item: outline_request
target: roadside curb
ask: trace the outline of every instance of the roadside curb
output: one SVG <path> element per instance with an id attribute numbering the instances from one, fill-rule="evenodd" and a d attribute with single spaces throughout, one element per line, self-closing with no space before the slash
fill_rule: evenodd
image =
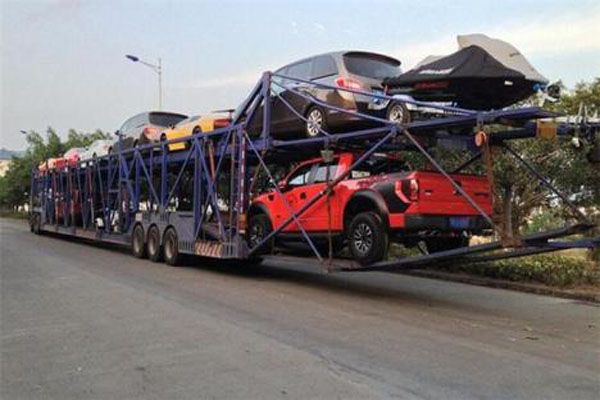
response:
<path id="1" fill-rule="evenodd" d="M 600 303 L 600 293 L 595 293 L 580 291 L 573 289 L 563 289 L 546 286 L 541 284 L 523 283 L 483 277 L 461 273 L 459 274 L 429 270 L 408 270 L 400 272 L 402 273 L 415 276 L 449 281 L 494 288 L 505 289 L 550 296 L 589 302 Z"/>

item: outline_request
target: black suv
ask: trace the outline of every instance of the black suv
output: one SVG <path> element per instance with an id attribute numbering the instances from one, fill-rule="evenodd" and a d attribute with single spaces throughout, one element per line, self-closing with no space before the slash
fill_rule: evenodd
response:
<path id="1" fill-rule="evenodd" d="M 324 107 L 281 87 L 292 88 L 320 101 L 352 112 L 356 111 L 399 122 L 407 122 L 408 112 L 403 104 L 379 99 L 366 95 L 360 95 L 337 89 L 323 88 L 274 76 L 271 97 L 271 132 L 273 136 L 282 138 L 298 136 L 313 137 L 319 135 L 319 129 L 332 132 L 354 125 L 368 125 L 363 118 Z M 399 61 L 391 57 L 374 53 L 358 51 L 343 51 L 328 53 L 311 57 L 292 63 L 277 70 L 275 74 L 338 87 L 342 89 L 349 89 L 380 94 L 384 91 L 382 83 L 385 78 L 398 76 L 401 72 Z M 251 134 L 258 135 L 262 129 L 262 113 L 260 107 L 249 125 Z M 309 121 L 304 121 L 284 103 L 289 103 L 297 112 Z"/>

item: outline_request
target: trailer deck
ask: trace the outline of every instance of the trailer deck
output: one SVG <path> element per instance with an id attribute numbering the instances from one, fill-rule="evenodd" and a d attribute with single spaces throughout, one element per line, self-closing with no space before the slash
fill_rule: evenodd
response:
<path id="1" fill-rule="evenodd" d="M 399 268 L 414 268 L 432 263 L 469 262 L 506 258 L 570 248 L 600 246 L 600 237 L 565 241 L 556 239 L 586 232 L 594 227 L 578 209 L 527 161 L 508 145 L 509 141 L 537 137 L 576 135 L 596 140 L 600 126 L 583 121 L 575 124 L 544 122 L 557 115 L 534 107 L 483 112 L 430 104 L 344 88 L 330 86 L 266 72 L 237 111 L 230 126 L 188 137 L 125 149 L 120 141 L 114 153 L 91 160 L 85 160 L 58 170 L 34 171 L 31 184 L 32 230 L 36 232 L 47 231 L 99 241 L 131 245 L 135 255 L 174 261 L 169 255 L 187 254 L 226 259 L 253 259 L 258 248 L 292 223 L 298 224 L 304 239 L 313 252 L 317 261 L 327 270 L 370 270 L 387 271 Z M 347 174 L 328 181 L 327 186 L 296 211 L 292 212 L 283 225 L 273 230 L 259 245 L 249 248 L 246 238 L 246 216 L 259 174 L 282 197 L 271 168 L 336 149 L 354 149 L 363 152 L 347 173 L 351 172 L 375 152 L 414 151 L 422 155 L 451 183 L 458 193 L 480 213 L 500 240 L 490 243 L 361 266 L 349 260 L 335 260 L 320 253 L 299 219 L 310 206 L 331 192 Z M 575 224 L 561 229 L 518 238 L 511 237 L 486 214 L 429 152 L 424 142 L 450 141 L 473 156 L 467 164 L 489 158 L 490 147 L 500 147 L 514 156 L 515 161 L 561 199 L 573 212 Z M 375 126 L 335 133 L 322 130 L 319 137 L 282 140 L 271 135 L 271 100 L 280 96 L 278 86 L 331 111 L 351 114 Z M 318 101 L 292 83 L 325 87 L 390 101 L 437 108 L 444 114 L 438 117 L 401 123 L 395 123 L 363 113 L 343 109 Z M 256 118 L 262 119 L 262 131 L 249 132 L 249 122 Z M 168 144 L 185 143 L 185 151 L 168 152 Z M 306 120 L 290 103 L 284 103 L 299 118 Z M 280 85 L 273 77 L 284 79 L 290 85 Z M 146 246 L 151 254 L 144 254 Z"/>

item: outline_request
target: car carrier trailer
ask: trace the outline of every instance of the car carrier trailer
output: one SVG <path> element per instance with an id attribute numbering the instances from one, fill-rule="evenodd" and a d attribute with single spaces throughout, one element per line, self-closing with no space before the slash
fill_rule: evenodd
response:
<path id="1" fill-rule="evenodd" d="M 324 270 L 386 270 L 416 268 L 435 263 L 470 262 L 515 257 L 570 248 L 592 248 L 600 245 L 600 237 L 571 240 L 559 240 L 564 237 L 589 231 L 595 225 L 527 161 L 511 147 L 510 141 L 536 137 L 576 136 L 598 141 L 599 124 L 582 121 L 576 124 L 548 122 L 557 115 L 535 107 L 488 111 L 476 111 L 397 98 L 382 94 L 331 86 L 266 72 L 236 112 L 230 126 L 173 140 L 126 149 L 120 145 L 110 154 L 58 169 L 33 170 L 31 184 L 31 230 L 36 233 L 47 232 L 129 246 L 135 256 L 176 265 L 183 253 L 212 258 L 239 260 L 240 266 L 257 260 L 258 249 L 292 223 L 298 224 L 303 237 Z M 419 152 L 486 221 L 499 239 L 490 243 L 362 265 L 347 259 L 335 259 L 331 252 L 322 255 L 302 226 L 301 217 L 316 202 L 329 195 L 339 182 L 376 152 L 393 152 L 407 150 Z M 576 222 L 563 228 L 521 237 L 513 237 L 494 221 L 450 175 L 483 159 L 488 178 L 493 184 L 493 148 L 500 148 L 512 155 L 515 161 L 556 195 L 569 207 Z M 328 181 L 326 187 L 295 211 L 287 204 L 290 216 L 259 243 L 250 248 L 247 238 L 247 215 L 259 176 L 282 197 L 271 168 L 315 155 L 329 156 L 336 149 L 356 149 L 362 153 L 346 173 Z M 349 113 L 373 126 L 337 133 L 322 130 L 318 137 L 279 140 L 271 134 L 271 100 L 278 99 L 296 116 L 306 121 L 306 116 L 279 95 L 282 88 L 313 102 L 327 112 Z M 411 103 L 413 107 L 437 108 L 440 112 L 434 118 L 418 119 L 404 123 L 395 123 L 369 115 L 333 106 L 312 98 L 306 89 L 317 85 L 389 102 Z M 456 171 L 446 171 L 428 150 L 425 141 L 451 141 L 473 156 Z M 249 123 L 258 118 L 262 119 L 261 132 L 249 132 Z M 184 143 L 185 150 L 169 152 L 169 144 Z M 504 127 L 491 132 L 491 125 Z M 276 254 L 260 258 L 278 258 Z"/>

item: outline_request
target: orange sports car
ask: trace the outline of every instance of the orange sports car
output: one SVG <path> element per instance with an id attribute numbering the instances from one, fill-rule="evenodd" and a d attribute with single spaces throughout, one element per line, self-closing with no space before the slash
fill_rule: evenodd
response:
<path id="1" fill-rule="evenodd" d="M 216 129 L 226 127 L 231 123 L 231 116 L 225 117 L 218 114 L 210 114 L 204 116 L 198 115 L 187 118 L 178 123 L 171 128 L 164 131 L 161 135 L 161 140 L 171 140 L 190 136 L 194 134 L 211 132 Z M 168 150 L 173 151 L 184 150 L 188 144 L 188 142 L 182 141 L 183 142 L 171 143 L 168 146 Z"/>

